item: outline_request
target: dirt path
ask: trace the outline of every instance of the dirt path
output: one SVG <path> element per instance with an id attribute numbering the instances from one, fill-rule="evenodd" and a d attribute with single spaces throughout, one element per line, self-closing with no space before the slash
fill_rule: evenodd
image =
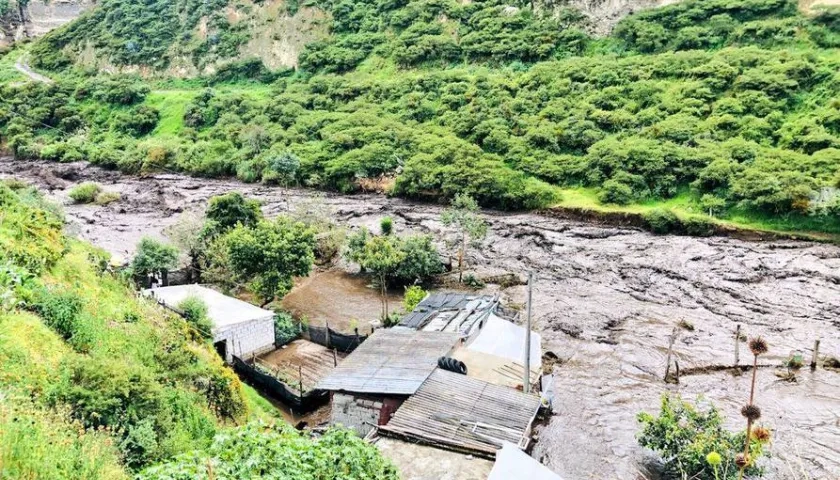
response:
<path id="1" fill-rule="evenodd" d="M 54 83 L 53 80 L 46 76 L 38 73 L 32 70 L 28 63 L 28 58 L 26 55 L 22 55 L 16 62 L 14 66 L 16 70 L 17 70 L 28 77 L 32 80 L 38 82 L 50 84 Z"/>
<path id="2" fill-rule="evenodd" d="M 677 392 L 691 399 L 701 394 L 721 407 L 734 429 L 743 426 L 738 411 L 749 393 L 748 377 L 719 372 L 684 377 L 679 386 L 662 383 L 668 336 L 681 319 L 695 327 L 682 331 L 674 350 L 683 369 L 733 361 L 733 332 L 739 323 L 747 335 L 763 335 L 772 347 L 764 362 L 780 363 L 794 350 L 802 350 L 808 359 L 814 339 L 822 338 L 821 351 L 840 358 L 840 247 L 797 241 L 750 242 L 729 238 L 696 238 L 652 235 L 638 230 L 601 226 L 528 214 L 487 213 L 492 232 L 482 248 L 470 254 L 469 263 L 480 277 L 534 270 L 538 277 L 534 293 L 535 324 L 543 336 L 545 349 L 556 352 L 564 362 L 556 368 L 559 413 L 540 434 L 534 454 L 566 479 L 624 480 L 653 477 L 648 471 L 648 456 L 635 442 L 637 412 L 656 410 L 663 392 Z M 160 175 L 143 179 L 75 164 L 0 161 L 0 174 L 35 182 L 58 200 L 65 200 L 69 185 L 91 179 L 123 194 L 124 200 L 106 207 L 66 205 L 67 216 L 81 236 L 114 252 L 129 256 L 140 235 L 157 235 L 184 210 L 202 209 L 210 196 L 235 189 L 260 200 L 269 216 L 287 211 L 313 192 L 242 184 L 234 181 L 198 179 L 175 175 Z M 773 457 L 766 462 L 770 479 L 836 479 L 840 468 L 840 374 L 823 370 L 799 372 L 795 383 L 780 381 L 769 368 L 759 371 L 757 402 L 763 409 L 763 421 L 774 431 Z M 433 233 L 443 249 L 446 233 L 438 219 L 441 208 L 373 195 L 327 195 L 324 200 L 338 221 L 348 225 L 375 225 L 381 216 L 392 215 L 398 233 L 409 230 Z M 487 290 L 500 290 L 508 304 L 524 302 L 524 286 L 506 288 L 490 285 Z"/>

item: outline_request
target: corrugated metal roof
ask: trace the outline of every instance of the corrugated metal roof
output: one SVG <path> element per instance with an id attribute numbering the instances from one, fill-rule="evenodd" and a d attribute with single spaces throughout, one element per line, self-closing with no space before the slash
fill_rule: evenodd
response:
<path id="1" fill-rule="evenodd" d="M 467 334 L 473 326 L 485 318 L 498 304 L 497 296 L 469 294 L 458 292 L 438 292 L 430 295 L 420 302 L 414 310 L 403 317 L 399 325 L 410 328 L 437 331 L 451 331 Z"/>
<path id="2" fill-rule="evenodd" d="M 380 329 L 375 332 L 340 364 L 330 375 L 319 382 L 316 388 L 324 390 L 403 395 L 414 394 L 436 367 L 438 358 L 447 355 L 459 341 L 461 336 L 455 333 L 445 332 L 426 332 L 403 329 Z"/>
<path id="3" fill-rule="evenodd" d="M 522 448 L 526 447 L 530 440 L 531 425 L 540 406 L 540 397 L 455 373 L 436 369 L 423 384 L 416 393 L 402 404 L 387 425 L 379 427 L 382 431 L 441 446 L 445 446 L 491 456 L 506 442 L 510 442 Z"/>
<path id="4" fill-rule="evenodd" d="M 143 294 L 154 298 L 166 307 L 177 311 L 178 305 L 185 299 L 192 296 L 200 298 L 208 306 L 208 317 L 213 323 L 214 331 L 221 331 L 233 325 L 275 317 L 274 312 L 260 308 L 247 302 L 228 296 L 209 288 L 196 284 L 171 286 L 143 290 Z"/>

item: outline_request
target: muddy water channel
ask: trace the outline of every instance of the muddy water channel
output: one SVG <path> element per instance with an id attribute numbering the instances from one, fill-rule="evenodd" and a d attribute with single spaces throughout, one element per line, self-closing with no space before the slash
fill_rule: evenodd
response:
<path id="1" fill-rule="evenodd" d="M 733 239 L 655 236 L 637 230 L 593 225 L 528 214 L 487 213 L 492 232 L 482 248 L 468 259 L 479 277 L 534 271 L 537 276 L 534 293 L 535 325 L 544 338 L 543 347 L 556 353 L 563 362 L 556 367 L 558 414 L 540 432 L 534 455 L 566 479 L 653 479 L 649 458 L 635 442 L 637 411 L 656 411 L 663 392 L 677 392 L 692 400 L 700 395 L 722 407 L 733 429 L 742 425 L 738 411 L 749 395 L 749 376 L 720 372 L 683 376 L 679 386 L 662 382 L 669 336 L 680 321 L 694 329 L 681 328 L 673 350 L 682 370 L 734 362 L 734 331 L 739 323 L 747 336 L 764 335 L 771 347 L 764 363 L 781 364 L 793 350 L 802 350 L 808 363 L 815 338 L 822 339 L 821 352 L 840 358 L 840 247 L 796 241 L 751 243 Z M 66 205 L 67 216 L 80 236 L 126 258 L 141 235 L 163 236 L 162 229 L 176 220 L 179 211 L 202 209 L 210 196 L 236 189 L 261 201 L 268 216 L 286 211 L 313 192 L 169 175 L 138 178 L 82 165 L 0 161 L 0 175 L 34 182 L 60 201 L 66 200 L 68 186 L 90 179 L 123 194 L 123 200 L 104 207 Z M 763 408 L 763 422 L 775 432 L 766 477 L 780 479 L 840 479 L 840 373 L 804 368 L 792 383 L 776 377 L 773 367 L 759 370 L 756 402 Z M 372 195 L 344 196 L 328 195 L 325 199 L 337 221 L 349 225 L 375 225 L 381 216 L 392 215 L 398 231 L 425 231 L 442 241 L 445 233 L 438 219 L 440 208 Z M 525 287 L 488 285 L 487 291 L 501 291 L 508 305 L 524 303 Z M 749 359 L 745 344 L 741 351 L 742 364 Z"/>

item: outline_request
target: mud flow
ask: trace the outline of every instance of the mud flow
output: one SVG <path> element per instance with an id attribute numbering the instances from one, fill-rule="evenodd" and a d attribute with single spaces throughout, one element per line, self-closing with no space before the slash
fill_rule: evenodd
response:
<path id="1" fill-rule="evenodd" d="M 743 427 L 738 411 L 749 395 L 749 376 L 701 367 L 733 364 L 737 324 L 747 336 L 763 335 L 772 347 L 763 362 L 779 366 L 795 351 L 801 351 L 808 364 L 815 339 L 821 339 L 821 353 L 840 358 L 840 247 L 797 241 L 751 243 L 729 238 L 696 238 L 653 235 L 632 229 L 598 226 L 528 214 L 486 213 L 492 230 L 482 247 L 471 252 L 467 261 L 477 277 L 491 280 L 511 273 L 523 279 L 528 270 L 535 271 L 534 321 L 544 340 L 543 348 L 557 354 L 558 413 L 539 433 L 534 455 L 566 479 L 630 479 L 655 478 L 649 456 L 635 443 L 638 411 L 657 411 L 661 394 L 672 391 L 692 400 L 700 395 L 721 407 L 733 429 Z M 262 202 L 267 215 L 283 213 L 316 193 L 305 190 L 277 188 L 167 174 L 141 178 L 79 164 L 0 161 L 0 175 L 32 182 L 66 205 L 67 218 L 79 236 L 127 259 L 142 235 L 160 236 L 182 211 L 201 211 L 209 197 L 235 189 Z M 774 367 L 759 370 L 756 402 L 763 410 L 762 422 L 773 430 L 771 458 L 765 461 L 768 479 L 840 479 L 840 373 L 822 368 L 812 372 L 805 366 L 791 381 L 777 377 Z M 338 223 L 374 226 L 383 215 L 393 216 L 397 232 L 427 232 L 435 235 L 441 249 L 447 250 L 447 233 L 438 220 L 441 208 L 375 195 L 327 195 L 323 198 Z M 327 317 L 335 290 L 363 288 L 340 273 L 303 281 L 287 300 L 290 306 L 312 304 Z M 67 199 L 67 188 L 81 181 L 94 181 L 122 194 L 122 200 L 103 207 L 70 205 Z M 678 333 L 673 355 L 683 371 L 695 372 L 681 377 L 679 384 L 664 384 L 668 340 L 676 326 Z M 497 286 L 488 281 L 487 291 L 500 291 L 507 305 L 521 305 L 525 299 L 525 286 Z M 348 314 L 331 320 L 337 322 L 380 311 L 375 291 L 368 306 L 350 304 Z M 748 348 L 741 344 L 741 363 L 749 361 Z M 307 281 L 318 282 L 307 293 Z"/>

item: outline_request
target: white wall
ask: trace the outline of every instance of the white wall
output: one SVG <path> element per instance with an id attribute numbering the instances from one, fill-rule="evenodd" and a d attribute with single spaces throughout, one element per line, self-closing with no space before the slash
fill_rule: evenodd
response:
<path id="1" fill-rule="evenodd" d="M 217 331 L 214 335 L 214 342 L 227 341 L 227 356 L 226 361 L 231 362 L 233 354 L 245 360 L 249 358 L 253 355 L 258 355 L 274 349 L 274 323 L 273 318 L 267 318 L 244 323 L 233 325 L 221 331 Z"/>

